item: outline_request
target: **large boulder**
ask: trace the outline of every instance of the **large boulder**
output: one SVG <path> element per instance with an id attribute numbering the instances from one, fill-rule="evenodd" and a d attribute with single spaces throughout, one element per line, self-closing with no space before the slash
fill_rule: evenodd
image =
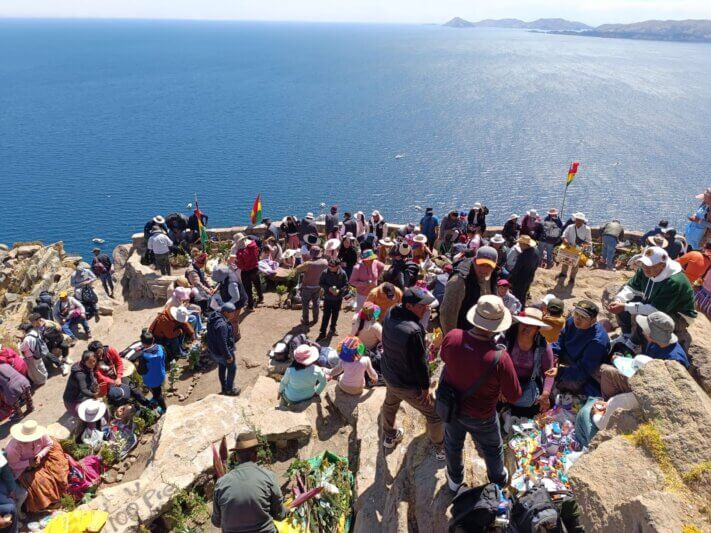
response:
<path id="1" fill-rule="evenodd" d="M 32 256 L 42 248 L 41 244 L 28 244 L 24 245 L 17 246 L 10 252 L 15 254 L 13 255 L 18 258 L 27 258 Z"/>
<path id="2" fill-rule="evenodd" d="M 125 290 L 124 294 L 125 298 L 129 305 L 143 301 L 165 302 L 169 296 L 168 291 L 170 286 L 178 276 L 162 276 L 150 266 L 140 264 L 140 258 L 137 254 L 133 254 L 129 258 L 125 265 L 122 281 Z"/>
<path id="3" fill-rule="evenodd" d="M 122 244 L 115 247 L 112 254 L 112 259 L 114 267 L 116 271 L 122 270 L 125 266 L 131 254 L 133 249 L 131 245 L 127 244 Z"/>
<path id="4" fill-rule="evenodd" d="M 637 412 L 614 414 L 611 425 L 592 439 L 589 453 L 584 454 L 572 467 L 569 476 L 581 507 L 583 524 L 588 531 L 680 531 L 688 524 L 709 528 L 711 524 L 703 516 L 703 508 L 711 498 L 711 471 L 707 468 L 711 457 L 711 400 L 682 366 L 675 361 L 651 361 L 629 380 L 639 404 Z"/>

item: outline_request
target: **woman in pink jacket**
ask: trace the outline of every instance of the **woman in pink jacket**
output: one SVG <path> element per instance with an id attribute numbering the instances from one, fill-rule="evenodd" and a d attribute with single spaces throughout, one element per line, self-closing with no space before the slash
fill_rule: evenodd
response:
<path id="1" fill-rule="evenodd" d="M 350 285 L 356 288 L 357 294 L 356 302 L 357 306 L 356 310 L 360 309 L 365 301 L 370 291 L 377 286 L 385 268 L 384 262 L 378 261 L 375 253 L 371 250 L 364 250 L 361 255 L 361 260 L 354 268 L 349 280 Z"/>

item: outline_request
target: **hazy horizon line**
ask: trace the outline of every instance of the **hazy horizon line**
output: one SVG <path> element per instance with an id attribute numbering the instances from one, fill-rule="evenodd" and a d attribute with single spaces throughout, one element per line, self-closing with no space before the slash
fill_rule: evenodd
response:
<path id="1" fill-rule="evenodd" d="M 320 20 L 298 19 L 255 19 L 221 18 L 171 17 L 143 17 L 137 16 L 111 17 L 81 16 L 36 16 L 32 15 L 20 16 L 7 16 L 0 14 L 0 21 L 14 20 L 21 21 L 30 20 L 63 21 L 67 20 L 86 21 L 135 21 L 158 22 L 164 21 L 197 22 L 273 23 L 282 24 L 288 23 L 321 24 L 347 24 L 370 25 L 400 25 L 415 26 L 428 25 L 441 26 L 454 18 L 461 18 L 468 21 L 475 22 L 479 21 L 458 16 L 452 17 L 442 22 L 382 21 L 356 20 Z M 513 16 L 508 17 L 480 19 L 484 20 L 496 20 L 515 19 L 529 22 L 541 19 L 560 19 L 584 23 L 592 27 L 601 25 L 589 24 L 580 19 L 567 19 L 563 17 L 541 17 L 529 21 Z M 667 19 L 659 18 L 639 20 L 632 23 L 638 23 L 652 21 L 707 21 L 711 19 L 697 18 Z M 632 24 L 629 22 L 606 22 L 602 24 Z"/>

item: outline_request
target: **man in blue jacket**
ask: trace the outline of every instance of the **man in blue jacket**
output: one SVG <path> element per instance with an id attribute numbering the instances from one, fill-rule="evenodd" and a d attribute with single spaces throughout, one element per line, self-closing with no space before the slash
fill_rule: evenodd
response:
<path id="1" fill-rule="evenodd" d="M 240 393 L 240 389 L 234 387 L 236 372 L 235 349 L 235 340 L 233 328 L 231 321 L 237 309 L 233 303 L 227 302 L 222 305 L 219 311 L 215 311 L 208 319 L 206 338 L 210 355 L 218 365 L 218 375 L 221 386 L 221 395 L 236 396 Z"/>
<path id="2" fill-rule="evenodd" d="M 588 300 L 581 300 L 575 304 L 572 317 L 567 320 L 558 340 L 552 347 L 559 360 L 556 385 L 559 390 L 570 392 L 575 394 L 600 395 L 599 381 L 600 377 L 600 367 L 607 357 L 610 349 L 610 341 L 606 331 L 597 320 L 599 309 L 596 304 Z"/>

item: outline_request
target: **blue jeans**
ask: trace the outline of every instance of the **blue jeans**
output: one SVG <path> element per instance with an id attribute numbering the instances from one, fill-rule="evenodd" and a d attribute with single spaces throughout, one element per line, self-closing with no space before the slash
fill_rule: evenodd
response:
<path id="1" fill-rule="evenodd" d="M 498 418 L 497 414 L 489 419 L 481 420 L 459 415 L 452 423 L 445 424 L 445 433 L 444 446 L 446 455 L 447 471 L 450 479 L 456 483 L 461 483 L 463 479 L 464 468 L 462 454 L 464 443 L 467 433 L 472 437 L 485 461 L 490 482 L 503 485 L 506 480 L 506 475 L 504 469 L 504 453 Z"/>
<path id="2" fill-rule="evenodd" d="M 2 529 L 3 532 L 16 533 L 19 531 L 19 526 L 17 512 L 18 510 L 15 501 L 6 494 L 5 491 L 0 491 L 0 515 L 4 515 L 9 514 L 12 518 L 12 522 L 10 526 Z"/>
<path id="3" fill-rule="evenodd" d="M 604 259 L 607 270 L 614 268 L 614 259 L 616 248 L 617 242 L 618 242 L 616 237 L 609 235 L 602 235 L 602 258 Z"/>
<path id="4" fill-rule="evenodd" d="M 227 392 L 233 390 L 237 367 L 236 366 L 236 361 L 234 361 L 230 364 L 218 363 L 218 375 L 221 386 L 221 392 Z"/>
<path id="5" fill-rule="evenodd" d="M 114 291 L 114 286 L 112 276 L 110 272 L 106 272 L 99 274 L 99 278 L 107 295 L 112 295 Z"/>
<path id="6" fill-rule="evenodd" d="M 545 251 L 545 259 L 547 268 L 552 268 L 554 263 L 554 252 L 555 244 L 544 242 L 539 242 L 539 250 L 541 259 L 543 259 Z"/>
<path id="7" fill-rule="evenodd" d="M 64 333 L 69 336 L 73 339 L 77 339 L 72 328 L 76 324 L 81 324 L 86 334 L 90 334 L 90 328 L 86 319 L 80 316 L 78 317 L 70 318 L 63 324 L 61 328 Z"/>

